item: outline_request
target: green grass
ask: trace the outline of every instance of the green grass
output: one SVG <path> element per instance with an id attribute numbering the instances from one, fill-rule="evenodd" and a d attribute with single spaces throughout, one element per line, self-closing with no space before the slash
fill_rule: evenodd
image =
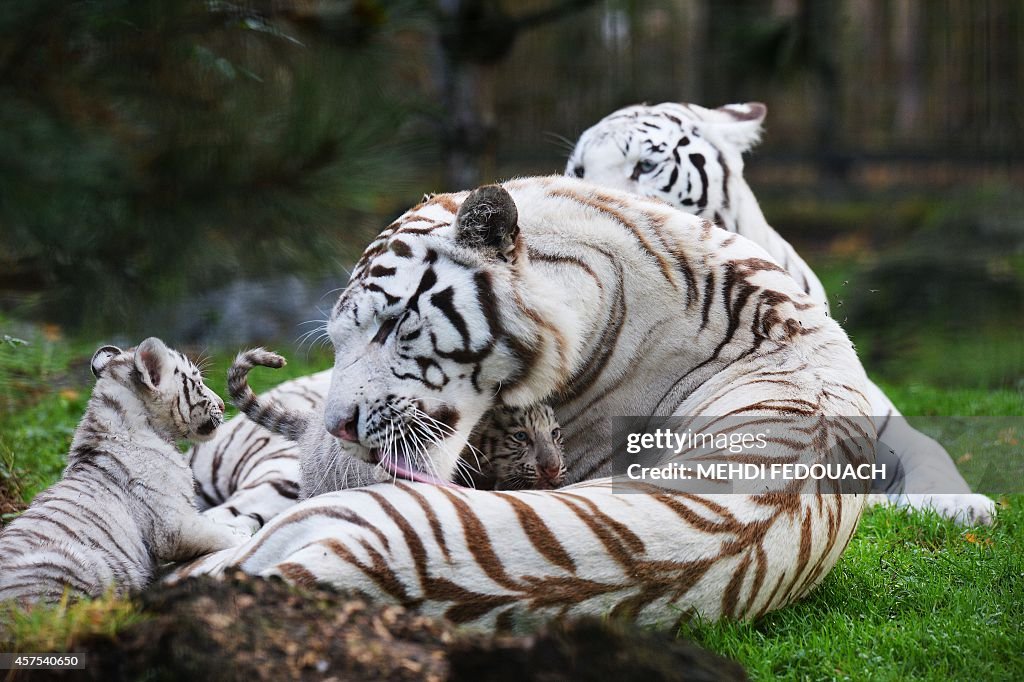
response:
<path id="1" fill-rule="evenodd" d="M 71 601 L 66 599 L 56 604 L 36 606 L 28 610 L 10 605 L 0 605 L 1 642 L 16 652 L 66 652 L 72 650 L 75 642 L 90 635 L 112 636 L 121 629 L 139 622 L 146 617 L 131 600 L 119 599 L 108 596 L 102 598 Z"/>
<path id="2" fill-rule="evenodd" d="M 84 410 L 92 388 L 93 378 L 88 368 L 90 356 L 103 343 L 64 339 L 52 330 L 45 334 L 38 330 L 24 335 L 27 345 L 0 346 L 0 489 L 28 501 L 60 476 L 75 427 Z M 288 363 L 283 369 L 257 369 L 252 372 L 250 382 L 255 391 L 262 391 L 287 379 L 303 376 L 330 367 L 332 357 L 323 350 L 309 352 L 286 348 L 279 348 L 288 358 Z M 226 372 L 234 357 L 236 349 L 225 349 L 204 357 L 206 383 L 221 396 L 226 396 Z M 228 417 L 236 412 L 229 406 Z M 200 354 L 188 353 L 194 358 Z"/>
<path id="3" fill-rule="evenodd" d="M 864 515 L 854 538 L 835 569 L 809 598 L 752 623 L 728 622 L 689 624 L 680 633 L 715 651 L 741 661 L 752 679 L 1004 680 L 1024 680 L 1024 508 L 1024 494 L 1002 497 L 996 523 L 991 527 L 965 529 L 930 513 L 913 513 L 891 508 L 873 508 Z M 906 415 L 1017 416 L 1024 414 L 1024 395 L 1014 390 L 942 389 L 923 384 L 897 385 L 881 382 L 881 386 Z"/>
<path id="4" fill-rule="evenodd" d="M 931 515 L 884 508 L 873 509 L 864 516 L 855 536 L 836 568 L 808 599 L 768 615 L 755 623 L 721 622 L 685 626 L 680 633 L 711 649 L 741 661 L 753 679 L 1000 680 L 1024 679 L 1024 554 L 1024 496 L 1015 496 L 1004 504 L 994 527 L 966 530 Z"/>
<path id="5" fill-rule="evenodd" d="M 869 510 L 837 567 L 810 597 L 753 623 L 689 623 L 681 633 L 713 650 L 741 661 L 753 679 L 921 679 L 1024 679 L 1024 517 L 1024 494 L 1005 497 L 994 527 L 967 530 L 929 514 L 910 514 L 894 509 Z M 59 475 L 71 436 L 92 386 L 87 360 L 98 343 L 74 341 L 31 334 L 31 346 L 7 347 L 0 359 L 0 469 L 0 482 L 28 499 Z M 941 388 L 926 381 L 882 381 L 881 385 L 907 415 L 1024 415 L 1024 397 L 1017 389 Z M 13 637 L 23 644 L 58 650 L 78 633 L 115 631 L 140 616 L 130 603 L 100 600 L 80 608 L 37 609 L 13 617 Z M 254 387 L 261 391 L 283 380 L 328 367 L 332 359 L 325 353 L 307 355 L 281 346 L 290 363 L 283 370 L 256 370 L 251 377 Z M 224 395 L 224 375 L 236 349 L 215 352 L 206 366 L 210 386 Z"/>
<path id="6" fill-rule="evenodd" d="M 905 415 L 1001 416 L 1015 416 L 1024 415 L 1024 392 L 1007 389 L 974 389 L 968 388 L 944 389 L 921 383 L 897 384 L 886 381 L 878 381 L 879 385 Z"/>

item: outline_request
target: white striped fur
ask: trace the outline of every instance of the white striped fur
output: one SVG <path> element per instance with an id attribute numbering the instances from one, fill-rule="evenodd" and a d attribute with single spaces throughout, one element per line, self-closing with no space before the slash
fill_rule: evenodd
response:
<path id="1" fill-rule="evenodd" d="M 511 406 L 550 401 L 562 426 L 570 488 L 553 491 L 489 492 L 402 483 L 335 492 L 304 501 L 278 515 L 248 543 L 183 568 L 176 576 L 240 567 L 253 574 L 278 575 L 300 583 L 323 582 L 479 626 L 526 624 L 561 614 L 619 614 L 643 623 L 669 624 L 696 612 L 707 618 L 756 616 L 801 598 L 830 571 L 854 531 L 866 496 L 808 489 L 806 494 L 675 494 L 659 490 L 617 495 L 607 479 L 613 448 L 611 418 L 618 415 L 802 415 L 812 422 L 803 441 L 777 441 L 773 456 L 820 457 L 854 432 L 869 438 L 867 380 L 843 331 L 759 246 L 666 205 L 565 178 L 521 179 L 505 184 L 513 209 L 496 189 L 433 197 L 394 222 L 366 249 L 328 324 L 337 356 L 324 419 L 330 430 L 349 439 L 352 454 L 372 462 L 383 409 L 419 401 L 449 427 L 427 450 L 433 470 L 452 473 L 451 446 L 464 439 L 497 393 Z M 846 453 L 853 460 L 871 458 L 866 448 Z M 386 414 L 400 428 L 403 413 L 397 408 Z"/>
<path id="2" fill-rule="evenodd" d="M 223 419 L 223 402 L 203 384 L 199 370 L 183 355 L 166 347 L 159 339 L 148 338 L 135 349 L 124 351 L 110 345 L 97 350 L 91 366 L 98 379 L 84 415 L 76 430 L 62 479 L 35 498 L 30 508 L 0 532 L 0 600 L 58 600 L 67 588 L 73 594 L 97 597 L 109 589 L 120 595 L 147 586 L 159 562 L 184 560 L 238 544 L 245 538 L 200 516 L 193 504 L 193 480 L 186 456 L 176 448 L 177 439 L 207 440 Z"/>
<path id="3" fill-rule="evenodd" d="M 718 226 L 742 235 L 766 249 L 816 301 L 828 305 L 821 281 L 784 238 L 769 225 L 743 175 L 743 154 L 758 141 L 766 109 L 761 103 L 733 104 L 711 110 L 694 104 L 635 105 L 612 113 L 583 134 L 566 166 L 566 175 L 583 177 L 589 181 L 666 201 L 680 209 L 712 219 Z M 214 442 L 195 447 L 192 460 L 206 506 L 219 505 L 208 513 L 224 521 L 255 527 L 294 503 L 299 477 L 297 454 L 288 442 L 243 420 L 235 420 L 220 431 Z M 992 499 L 971 493 L 948 453 L 934 440 L 911 427 L 877 385 L 869 383 L 867 391 L 885 447 L 879 456 L 889 458 L 890 447 L 899 457 L 892 468 L 904 477 L 894 477 L 880 498 L 902 506 L 931 508 L 963 523 L 991 523 L 995 508 Z M 265 395 L 266 400 L 308 409 L 319 407 L 330 385 L 330 371 L 324 371 L 277 386 Z"/>
<path id="4" fill-rule="evenodd" d="M 827 305 L 826 291 L 815 273 L 783 237 L 770 226 L 744 176 L 742 154 L 758 142 L 767 108 L 754 102 L 709 109 L 693 104 L 634 105 L 613 112 L 583 133 L 569 158 L 565 173 L 597 184 L 665 201 L 681 209 L 714 221 L 719 226 L 752 240 L 768 251 L 814 299 Z M 963 523 L 991 523 L 995 505 L 988 496 L 973 494 L 944 448 L 930 437 L 912 428 L 880 388 L 871 383 L 867 389 L 883 449 L 878 455 L 888 457 L 891 449 L 898 459 L 890 470 L 903 473 L 876 491 L 888 494 L 882 498 L 901 506 L 930 508 Z"/>

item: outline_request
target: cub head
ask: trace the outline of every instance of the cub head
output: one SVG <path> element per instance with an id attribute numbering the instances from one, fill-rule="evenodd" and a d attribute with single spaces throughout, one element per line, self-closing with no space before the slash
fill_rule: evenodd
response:
<path id="1" fill-rule="evenodd" d="M 758 142 L 766 109 L 763 104 L 753 102 L 708 109 L 697 105 L 669 103 L 625 107 L 607 116 L 581 135 L 567 163 L 565 174 L 585 179 L 593 183 L 665 201 L 690 213 L 713 219 L 716 212 L 728 207 L 729 201 L 727 184 L 731 174 L 739 177 L 743 169 L 742 154 Z"/>
<path id="2" fill-rule="evenodd" d="M 549 489 L 559 487 L 563 482 L 566 470 L 564 461 L 560 428 L 552 407 L 543 403 L 522 408 L 500 407 L 491 411 L 487 429 L 481 435 L 481 466 L 495 481 L 495 490 L 524 489 Z"/>
<path id="3" fill-rule="evenodd" d="M 122 350 L 114 346 L 104 346 L 97 350 L 91 361 L 92 372 L 101 381 L 112 381 L 131 391 L 142 404 L 150 424 L 169 441 L 184 439 L 199 441 L 209 440 L 223 420 L 224 402 L 204 384 L 200 370 L 184 355 L 166 346 L 160 339 L 151 336 L 134 348 Z"/>
<path id="4" fill-rule="evenodd" d="M 521 378 L 535 351 L 538 336 L 524 315 L 516 313 L 516 282 L 526 257 L 519 233 L 518 212 L 512 197 L 501 186 L 487 186 L 463 195 L 437 195 L 403 215 L 372 242 L 356 265 L 349 283 L 332 310 L 327 329 L 335 350 L 335 363 L 324 415 L 325 427 L 350 454 L 382 468 L 386 476 L 434 483 L 449 481 L 472 428 L 494 402 L 498 389 Z"/>

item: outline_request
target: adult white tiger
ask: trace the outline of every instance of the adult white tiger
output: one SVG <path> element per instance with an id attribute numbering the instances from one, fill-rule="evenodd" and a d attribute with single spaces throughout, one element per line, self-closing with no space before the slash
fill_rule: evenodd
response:
<path id="1" fill-rule="evenodd" d="M 623 614 L 643 623 L 669 623 L 695 611 L 707 617 L 752 617 L 798 599 L 820 581 L 835 563 L 855 529 L 866 495 L 806 489 L 807 494 L 715 495 L 613 492 L 607 475 L 612 452 L 611 417 L 618 415 L 803 415 L 811 421 L 803 435 L 773 440 L 773 455 L 783 459 L 831 450 L 852 435 L 872 437 L 870 422 L 853 418 L 867 413 L 866 378 L 842 329 L 756 244 L 660 203 L 565 178 L 530 178 L 457 195 L 439 195 L 409 211 L 369 245 L 333 311 L 328 328 L 337 353 L 324 421 L 363 460 L 374 461 L 382 432 L 403 428 L 413 405 L 448 426 L 437 434 L 443 445 L 424 443 L 436 472 L 451 475 L 452 457 L 498 392 L 507 404 L 524 405 L 551 400 L 563 429 L 569 481 L 584 481 L 567 490 L 516 492 L 465 491 L 412 483 L 387 484 L 331 493 L 303 501 L 271 520 L 250 542 L 178 572 L 216 572 L 234 564 L 251 573 L 281 576 L 300 583 L 325 582 L 445 615 L 457 622 L 490 626 L 564 614 Z M 850 462 L 870 458 L 869 446 L 843 451 Z"/>
<path id="2" fill-rule="evenodd" d="M 664 200 L 686 211 L 708 218 L 723 228 L 749 238 L 767 250 L 815 300 L 827 303 L 826 292 L 818 277 L 790 245 L 768 223 L 744 177 L 742 154 L 759 141 L 766 109 L 763 104 L 754 102 L 709 109 L 697 105 L 670 103 L 628 106 L 609 115 L 582 134 L 566 165 L 566 173 L 605 186 Z M 889 501 L 901 506 L 930 508 L 964 523 L 990 523 L 994 515 L 995 503 L 984 495 L 972 494 L 948 453 L 933 439 L 911 427 L 881 389 L 872 383 L 868 392 L 880 439 L 885 444 L 878 457 L 888 459 L 895 476 L 876 492 L 886 493 Z"/>
<path id="3" fill-rule="evenodd" d="M 825 291 L 816 275 L 766 220 L 744 176 L 742 154 L 759 140 L 765 107 L 757 102 L 711 109 L 685 104 L 628 107 L 612 114 L 584 133 L 567 165 L 566 174 L 664 200 L 683 209 L 707 217 L 727 229 L 746 236 L 769 251 L 816 301 L 826 301 Z M 196 446 L 192 460 L 201 491 L 201 502 L 218 521 L 255 528 L 295 502 L 298 494 L 299 466 L 292 444 L 246 420 L 235 419 L 222 428 L 213 442 Z M 884 394 L 871 383 L 868 390 L 874 414 L 890 417 L 879 421 L 884 441 L 900 455 L 900 461 L 889 461 L 906 475 L 891 482 L 917 492 L 908 495 L 895 488 L 887 495 L 893 503 L 914 507 L 929 507 L 960 522 L 989 523 L 995 508 L 989 497 L 972 494 L 945 450 L 932 439 L 911 428 Z M 282 384 L 263 396 L 294 409 L 319 408 L 331 382 L 328 370 Z"/>

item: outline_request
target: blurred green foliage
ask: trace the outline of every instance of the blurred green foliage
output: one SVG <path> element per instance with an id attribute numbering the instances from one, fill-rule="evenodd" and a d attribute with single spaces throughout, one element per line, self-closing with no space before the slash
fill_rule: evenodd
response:
<path id="1" fill-rule="evenodd" d="M 849 277 L 849 286 L 841 287 L 833 302 L 834 315 L 847 323 L 865 361 L 891 381 L 914 381 L 915 373 L 927 375 L 928 382 L 941 386 L 1024 388 L 1024 239 L 1024 201 L 1016 191 L 1005 188 L 979 188 L 933 203 L 916 226 L 889 243 Z"/>
<path id="2" fill-rule="evenodd" d="M 0 242 L 0 289 L 46 293 L 44 311 L 68 323 L 121 323 L 138 303 L 198 290 L 244 273 L 323 268 L 366 239 L 359 231 L 368 213 L 388 212 L 409 203 L 411 139 L 408 122 L 419 105 L 393 67 L 405 56 L 394 36 L 410 21 L 400 4 L 349 3 L 330 16 L 298 13 L 303 4 L 249 3 L 242 5 L 194 0 L 40 0 L 0 4 Z"/>
<path id="3" fill-rule="evenodd" d="M 993 321 L 1019 320 L 1024 307 L 1024 201 L 1018 192 L 1007 189 L 981 189 L 934 204 L 920 225 L 899 245 L 886 251 L 865 274 L 875 290 L 858 287 L 852 290 L 851 313 L 859 318 L 859 324 L 899 328 L 931 321 L 963 329 L 973 329 Z"/>
<path id="4" fill-rule="evenodd" d="M 772 195 L 763 204 L 772 224 L 795 245 L 819 275 L 829 295 L 832 316 L 848 331 L 864 364 L 873 377 L 887 381 L 896 390 L 917 384 L 953 389 L 1024 388 L 1024 206 L 1024 201 L 1013 187 L 994 184 L 945 193 L 896 191 L 869 193 L 850 192 L 840 199 L 822 199 L 802 192 L 788 198 Z"/>

